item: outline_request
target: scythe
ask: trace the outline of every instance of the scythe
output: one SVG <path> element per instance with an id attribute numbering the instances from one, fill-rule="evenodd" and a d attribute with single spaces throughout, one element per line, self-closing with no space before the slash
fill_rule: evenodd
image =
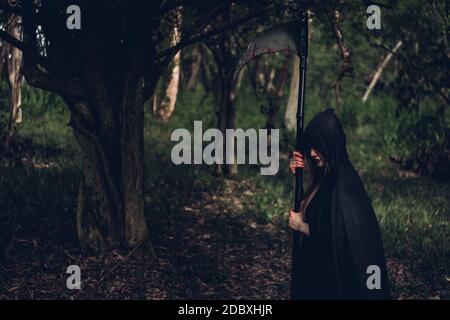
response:
<path id="1" fill-rule="evenodd" d="M 308 16 L 306 8 L 304 5 L 300 13 L 299 20 L 278 26 L 265 32 L 250 42 L 247 49 L 242 56 L 235 74 L 235 78 L 246 64 L 262 55 L 280 52 L 294 53 L 298 55 L 300 59 L 300 72 L 298 102 L 296 117 L 297 122 L 296 139 L 296 151 L 303 152 L 303 139 L 302 139 L 304 123 L 305 91 L 306 74 L 308 50 Z M 291 299 L 298 297 L 299 279 L 296 265 L 298 262 L 300 247 L 300 232 L 294 230 L 293 237 L 292 272 L 291 277 Z M 300 212 L 303 193 L 303 188 L 302 184 L 303 176 L 303 169 L 297 168 L 295 174 L 294 211 Z"/>

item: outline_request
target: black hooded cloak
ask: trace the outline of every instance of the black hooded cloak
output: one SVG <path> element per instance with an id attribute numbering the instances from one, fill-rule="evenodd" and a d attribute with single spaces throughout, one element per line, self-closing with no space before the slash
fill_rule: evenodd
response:
<path id="1" fill-rule="evenodd" d="M 294 244 L 292 299 L 390 299 L 390 291 L 383 245 L 377 220 L 371 202 L 359 176 L 348 158 L 345 133 L 333 109 L 330 108 L 314 117 L 307 126 L 304 135 L 306 143 L 305 153 L 309 154 L 310 147 L 314 147 L 325 159 L 329 167 L 329 173 L 322 182 L 318 191 L 306 209 L 305 218 L 310 227 L 310 235 L 301 237 L 300 243 Z M 374 271 L 371 266 L 378 266 L 381 288 L 372 288 Z"/>

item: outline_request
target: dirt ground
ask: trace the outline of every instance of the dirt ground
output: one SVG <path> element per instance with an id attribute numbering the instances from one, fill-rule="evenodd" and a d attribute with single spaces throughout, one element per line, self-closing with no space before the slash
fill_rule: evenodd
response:
<path id="1" fill-rule="evenodd" d="M 173 212 L 156 211 L 150 222 L 150 229 L 156 257 L 152 259 L 139 258 L 116 251 L 101 257 L 83 257 L 75 246 L 69 247 L 64 243 L 47 243 L 37 239 L 14 239 L 6 249 L 6 256 L 0 267 L 0 299 L 289 299 L 291 246 L 291 231 L 280 221 L 266 223 L 246 215 L 230 212 L 228 207 L 220 204 L 233 202 L 239 207 L 242 196 L 252 196 L 251 191 L 235 190 L 243 187 L 234 182 L 230 182 L 224 193 L 219 194 L 193 190 L 190 194 L 191 204 Z M 413 263 L 388 257 L 388 265 L 395 299 L 438 299 L 444 294 L 437 289 L 432 288 L 414 273 Z M 67 277 L 66 268 L 73 263 L 81 267 L 81 290 L 69 290 L 66 286 Z M 240 198 L 232 199 L 233 194 L 239 194 Z"/>

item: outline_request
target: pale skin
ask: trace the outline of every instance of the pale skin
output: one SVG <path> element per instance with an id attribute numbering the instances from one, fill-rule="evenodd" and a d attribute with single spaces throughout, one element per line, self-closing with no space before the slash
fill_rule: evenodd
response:
<path id="1" fill-rule="evenodd" d="M 309 224 L 304 221 L 304 212 L 298 212 L 300 213 L 295 212 L 291 209 L 289 212 L 289 226 L 294 230 L 299 231 L 308 236 L 310 235 L 309 228 Z M 295 168 L 304 168 L 305 166 L 303 156 L 300 152 L 294 151 L 289 165 L 291 173 L 295 174 Z M 310 155 L 314 162 L 314 165 L 321 167 L 325 165 L 325 160 L 323 156 L 319 152 L 313 148 L 311 148 Z"/>

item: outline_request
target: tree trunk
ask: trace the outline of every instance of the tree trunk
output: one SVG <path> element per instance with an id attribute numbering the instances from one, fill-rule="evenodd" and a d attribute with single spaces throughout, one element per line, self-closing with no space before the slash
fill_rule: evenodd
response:
<path id="1" fill-rule="evenodd" d="M 191 73 L 188 81 L 186 87 L 186 89 L 190 91 L 191 90 L 195 89 L 196 86 L 198 82 L 202 60 L 201 49 L 200 51 L 199 47 L 201 44 L 197 44 L 193 47 L 192 54 L 193 60 L 191 66 Z"/>
<path id="2" fill-rule="evenodd" d="M 226 123 L 226 105 L 224 92 L 225 92 L 225 81 L 218 81 L 216 84 L 216 89 L 215 91 L 221 93 L 216 96 L 216 104 L 218 107 L 216 110 L 217 128 L 225 135 Z M 219 163 L 215 165 L 215 172 L 218 176 L 222 176 L 226 170 L 224 169 L 226 161 L 222 164 Z M 225 161 L 226 149 L 226 143 L 224 135 L 223 151 L 222 149 L 223 158 Z"/>
<path id="3" fill-rule="evenodd" d="M 391 52 L 385 56 L 379 64 L 375 73 L 362 99 L 362 102 L 366 102 L 373 89 L 377 83 L 384 69 L 387 65 L 392 57 L 396 52 L 402 45 L 402 41 L 400 40 L 399 40 Z"/>
<path id="4" fill-rule="evenodd" d="M 276 86 L 274 85 L 272 90 L 269 91 L 269 88 L 267 88 L 273 98 L 268 112 L 267 117 L 265 128 L 269 129 L 273 129 L 275 126 L 276 119 L 281 103 L 284 91 L 288 76 L 288 70 L 290 58 L 289 56 L 286 56 L 284 60 L 278 75 L 276 82 Z M 275 80 L 273 78 L 272 82 Z"/>
<path id="5" fill-rule="evenodd" d="M 226 115 L 225 123 L 226 129 L 235 129 L 235 121 L 236 113 L 235 106 L 236 86 L 233 79 L 226 79 L 225 101 Z M 238 169 L 236 156 L 235 149 L 227 160 L 232 163 L 226 165 L 226 175 L 229 177 L 233 177 L 238 175 Z"/>
<path id="6" fill-rule="evenodd" d="M 213 90 L 215 86 L 212 80 L 215 76 L 217 79 L 217 76 L 211 74 L 210 66 L 208 65 L 207 54 L 206 50 L 205 50 L 204 46 L 200 45 L 199 48 L 200 55 L 205 58 L 201 58 L 200 69 L 200 80 L 203 86 L 206 93 L 208 93 Z"/>
<path id="7" fill-rule="evenodd" d="M 208 45 L 216 63 L 218 71 L 214 83 L 214 87 L 216 95 L 216 103 L 219 107 L 216 111 L 218 129 L 224 134 L 224 148 L 223 152 L 224 158 L 224 165 L 216 164 L 216 173 L 219 174 L 225 173 L 226 177 L 232 177 L 237 175 L 238 169 L 234 150 L 229 156 L 226 152 L 229 142 L 226 138 L 226 129 L 235 129 L 235 118 L 236 114 L 235 107 L 235 101 L 238 82 L 231 75 L 235 70 L 237 60 L 231 51 L 232 43 L 229 35 L 223 35 L 219 41 L 210 42 Z"/>
<path id="8" fill-rule="evenodd" d="M 77 210 L 77 231 L 82 251 L 96 253 L 119 247 L 131 249 L 144 243 L 144 248 L 149 245 L 148 233 L 144 213 L 143 188 L 144 175 L 143 154 L 143 105 L 139 103 L 138 99 L 131 99 L 121 105 L 125 110 L 121 111 L 123 122 L 119 132 L 107 133 L 98 133 L 76 119 L 76 115 L 72 114 L 71 124 L 81 148 L 84 162 L 82 182 L 80 186 Z"/>
<path id="9" fill-rule="evenodd" d="M 21 124 L 23 120 L 22 116 L 21 101 L 21 89 L 23 76 L 22 71 L 22 52 L 18 49 L 14 47 L 10 46 L 11 50 L 9 52 L 7 59 L 7 66 L 8 80 L 10 95 L 10 112 L 9 127 L 12 131 L 12 127 L 16 124 Z"/>
<path id="10" fill-rule="evenodd" d="M 222 131 L 226 137 L 226 129 L 231 129 L 235 129 L 235 120 L 236 114 L 235 105 L 237 86 L 237 82 L 233 77 L 229 76 L 235 70 L 236 64 L 236 60 L 231 51 L 232 43 L 229 35 L 226 35 L 222 38 L 222 42 L 218 45 L 219 67 L 222 71 L 222 96 L 223 106 L 225 110 L 223 110 L 221 116 L 225 117 L 223 124 L 225 126 L 225 130 Z M 233 177 L 238 175 L 238 169 L 235 148 L 228 156 L 225 149 L 229 148 L 227 139 L 225 138 L 225 148 L 224 153 L 226 161 L 225 170 L 225 175 L 228 177 Z"/>
<path id="11" fill-rule="evenodd" d="M 169 82 L 167 86 L 165 97 L 163 99 L 159 108 L 159 114 L 160 118 L 164 121 L 168 121 L 172 115 L 175 110 L 176 103 L 179 89 L 180 76 L 181 66 L 180 68 L 181 56 L 181 51 L 178 51 L 175 55 L 173 59 L 173 67 L 171 73 Z M 180 40 L 180 36 L 179 23 L 181 20 L 181 15 L 178 10 L 176 20 L 173 28 L 173 32 L 172 45 L 176 45 Z"/>
<path id="12" fill-rule="evenodd" d="M 13 135 L 13 132 L 16 124 L 21 124 L 23 120 L 22 116 L 21 99 L 21 89 L 23 77 L 22 68 L 23 68 L 22 51 L 8 43 L 4 42 L 1 54 L 4 65 L 5 66 L 9 89 L 9 95 L 10 99 L 9 104 L 9 108 L 10 112 L 8 124 L 8 133 L 6 143 L 7 148 L 9 147 L 10 141 Z M 9 34 L 17 39 L 22 39 L 22 34 L 21 27 L 19 22 L 20 18 L 13 14 L 8 19 L 6 30 Z"/>
<path id="13" fill-rule="evenodd" d="M 122 187 L 121 192 L 124 204 L 125 222 L 125 241 L 129 248 L 133 248 L 143 242 L 148 240 L 148 233 L 144 213 L 144 141 L 143 130 L 144 118 L 143 79 L 143 75 L 133 79 L 134 75 L 132 75 L 130 80 L 126 81 L 125 90 L 125 96 L 121 105 L 122 124 L 120 132 L 121 146 L 121 155 Z M 138 69 L 133 71 L 139 74 Z"/>
<path id="14" fill-rule="evenodd" d="M 71 111 L 71 119 L 70 124 L 80 145 L 84 162 L 82 180 L 79 191 L 77 210 L 77 231 L 82 251 L 90 253 L 98 253 L 115 248 L 132 249 L 138 247 L 152 256 L 153 252 L 144 215 L 144 158 L 143 135 L 143 75 L 138 62 L 131 64 L 123 73 L 123 81 L 114 88 L 104 82 L 105 77 L 92 67 L 91 80 L 87 84 L 90 102 L 65 99 Z"/>
<path id="15" fill-rule="evenodd" d="M 335 97 L 336 111 L 338 114 L 341 110 L 342 99 L 341 95 L 340 82 L 337 82 L 335 88 Z"/>

